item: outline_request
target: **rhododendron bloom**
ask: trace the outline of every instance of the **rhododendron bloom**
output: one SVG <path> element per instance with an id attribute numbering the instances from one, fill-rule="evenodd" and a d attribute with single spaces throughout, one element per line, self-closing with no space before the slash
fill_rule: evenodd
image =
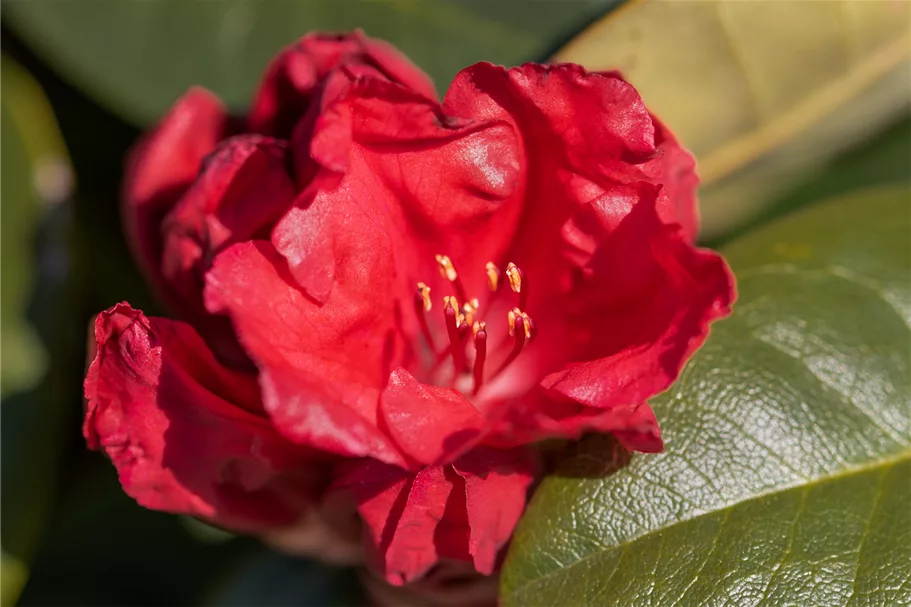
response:
<path id="1" fill-rule="evenodd" d="M 181 320 L 150 318 L 122 303 L 101 314 L 96 321 L 97 354 L 86 377 L 86 438 L 112 458 L 125 490 L 146 507 L 190 514 L 233 529 L 268 534 L 332 500 L 353 500 L 364 526 L 367 562 L 396 585 L 417 579 L 441 562 L 464 562 L 485 575 L 495 571 L 538 472 L 535 443 L 548 438 L 574 439 L 586 431 L 611 433 L 630 450 L 656 452 L 663 447 L 648 399 L 667 388 L 708 332 L 709 323 L 729 313 L 734 281 L 720 256 L 693 246 L 698 226 L 692 158 L 648 111 L 634 88 L 615 73 L 590 73 L 575 65 L 524 65 L 510 70 L 481 62 L 460 72 L 440 103 L 426 77 L 390 47 L 357 33 L 347 36 L 309 36 L 274 60 L 245 122 L 229 120 L 213 95 L 196 89 L 187 94 L 132 156 L 126 189 L 127 224 L 146 272 Z"/>

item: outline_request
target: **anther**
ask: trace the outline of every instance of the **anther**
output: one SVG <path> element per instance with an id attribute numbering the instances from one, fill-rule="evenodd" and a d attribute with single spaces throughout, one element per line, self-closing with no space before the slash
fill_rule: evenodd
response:
<path id="1" fill-rule="evenodd" d="M 498 291 L 501 283 L 501 273 L 498 267 L 492 262 L 487 262 L 485 266 L 488 282 L 489 289 L 493 292 Z"/>
<path id="2" fill-rule="evenodd" d="M 447 309 L 451 309 L 455 312 L 456 328 L 460 327 L 464 321 L 464 315 L 461 314 L 458 299 L 454 296 L 443 296 L 444 314 Z"/>
<path id="3" fill-rule="evenodd" d="M 509 262 L 507 266 L 506 273 L 511 289 L 516 293 L 520 293 L 522 285 L 522 277 L 521 272 L 517 266 L 513 262 Z"/>
<path id="4" fill-rule="evenodd" d="M 435 351 L 436 349 L 428 323 L 426 315 L 432 308 L 432 303 L 430 299 L 430 288 L 423 282 L 417 283 L 417 289 L 414 300 L 415 313 L 418 318 L 419 323 L 422 334 L 430 350 Z"/>
<path id="5" fill-rule="evenodd" d="M 479 311 L 479 300 L 476 298 L 472 298 L 465 303 L 462 308 L 462 313 L 464 321 L 467 325 L 472 326 L 474 322 L 474 315 Z"/>
<path id="6" fill-rule="evenodd" d="M 521 352 L 526 342 L 529 331 L 528 323 L 523 315 L 517 315 L 515 318 L 515 324 L 510 335 L 514 337 L 513 348 L 508 356 L 500 366 L 494 375 L 494 377 L 498 375 L 516 359 Z"/>
<path id="7" fill-rule="evenodd" d="M 473 369 L 473 387 L 472 394 L 477 394 L 483 382 L 484 367 L 486 359 L 486 343 L 487 339 L 486 324 L 483 321 L 474 323 L 473 327 L 475 351 L 476 351 Z"/>
<path id="8" fill-rule="evenodd" d="M 434 256 L 440 270 L 441 276 L 450 281 L 454 281 L 458 278 L 458 274 L 453 265 L 450 258 L 447 256 L 439 254 Z"/>
<path id="9" fill-rule="evenodd" d="M 525 310 L 528 294 L 528 281 L 523 271 L 515 264 L 511 262 L 507 265 L 506 274 L 511 290 L 519 296 L 518 304 L 517 308 Z"/>
<path id="10" fill-rule="evenodd" d="M 524 330 L 527 343 L 534 339 L 537 335 L 537 329 L 536 325 L 531 317 L 524 313 L 522 313 L 522 317 L 524 321 Z"/>
<path id="11" fill-rule="evenodd" d="M 459 299 L 463 301 L 467 299 L 465 291 L 458 274 L 451 260 L 448 256 L 440 254 L 436 254 L 435 259 L 438 265 L 441 276 L 450 282 L 453 286 Z"/>
<path id="12" fill-rule="evenodd" d="M 508 333 L 510 337 L 514 337 L 515 335 L 517 320 L 523 317 L 523 312 L 518 308 L 513 308 L 507 312 L 508 328 Z"/>
<path id="13" fill-rule="evenodd" d="M 417 282 L 418 295 L 422 301 L 423 308 L 426 313 L 432 310 L 432 302 L 430 298 L 430 292 L 431 290 L 429 286 L 422 282 Z"/>
<path id="14" fill-rule="evenodd" d="M 473 323 L 472 329 L 474 338 L 478 336 L 477 335 L 480 331 L 484 331 L 486 335 L 486 322 L 482 321 Z"/>
<path id="15" fill-rule="evenodd" d="M 461 373 L 465 365 L 461 336 L 459 331 L 460 321 L 460 315 L 458 312 L 458 303 L 455 297 L 447 296 L 444 299 L 444 314 L 445 322 L 450 343 L 450 352 L 453 358 L 455 373 L 454 379 Z"/>

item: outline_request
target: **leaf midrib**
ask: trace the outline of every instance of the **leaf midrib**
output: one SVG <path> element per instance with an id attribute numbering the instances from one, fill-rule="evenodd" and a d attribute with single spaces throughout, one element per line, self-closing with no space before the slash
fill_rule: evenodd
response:
<path id="1" fill-rule="evenodd" d="M 909 446 L 884 458 L 833 471 L 815 478 L 789 484 L 773 490 L 754 494 L 747 498 L 713 509 L 702 511 L 695 515 L 679 519 L 668 525 L 649 530 L 644 533 L 627 538 L 623 541 L 592 552 L 566 566 L 530 580 L 518 586 L 509 594 L 516 598 L 526 589 L 545 580 L 557 577 L 576 567 L 593 559 L 623 548 L 653 535 L 667 531 L 679 525 L 692 522 L 704 517 L 718 514 L 749 503 L 801 488 L 810 488 L 825 483 L 876 470 L 887 470 L 896 465 L 906 462 L 911 462 L 911 446 Z"/>

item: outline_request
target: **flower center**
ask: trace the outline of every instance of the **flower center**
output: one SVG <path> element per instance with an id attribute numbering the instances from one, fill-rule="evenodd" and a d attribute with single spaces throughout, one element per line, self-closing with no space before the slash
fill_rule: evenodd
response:
<path id="1" fill-rule="evenodd" d="M 524 310 L 528 299 L 528 280 L 522 270 L 512 262 L 507 265 L 504 282 L 500 269 L 491 261 L 485 264 L 489 290 L 494 294 L 500 291 L 505 282 L 517 297 L 516 305 L 507 312 L 508 336 L 512 343 L 512 347 L 492 373 L 487 373 L 488 347 L 488 333 L 486 321 L 480 319 L 480 306 L 478 298 L 468 296 L 454 264 L 448 256 L 439 254 L 435 257 L 441 276 L 448 282 L 454 293 L 444 295 L 442 311 L 447 343 L 438 349 L 431 326 L 431 318 L 429 314 L 433 309 L 430 286 L 423 282 L 418 282 L 414 300 L 414 307 L 424 339 L 433 355 L 432 374 L 441 369 L 446 361 L 452 359 L 453 371 L 450 386 L 455 387 L 471 382 L 471 395 L 477 394 L 484 382 L 493 380 L 507 368 L 536 336 L 537 330 L 535 323 Z"/>

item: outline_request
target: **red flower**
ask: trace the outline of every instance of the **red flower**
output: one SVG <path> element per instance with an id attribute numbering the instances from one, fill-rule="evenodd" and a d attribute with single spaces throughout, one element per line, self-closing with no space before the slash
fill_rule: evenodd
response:
<path id="1" fill-rule="evenodd" d="M 123 304 L 100 315 L 95 327 L 98 352 L 85 381 L 89 410 L 84 431 L 92 447 L 104 447 L 118 468 L 125 490 L 149 508 L 188 513 L 234 528 L 259 532 L 291 522 L 330 495 L 352 495 L 365 526 L 369 561 L 394 584 L 414 580 L 442 561 L 469 561 L 481 573 L 492 573 L 522 511 L 535 473 L 534 442 L 551 437 L 574 438 L 587 431 L 611 432 L 630 450 L 659 451 L 663 446 L 647 399 L 666 389 L 707 334 L 709 322 L 728 314 L 734 297 L 733 279 L 719 255 L 693 247 L 697 226 L 693 161 L 668 131 L 649 114 L 635 90 L 615 73 L 589 73 L 575 65 L 527 65 L 508 70 L 481 62 L 460 72 L 439 104 L 424 76 L 389 47 L 356 34 L 348 37 L 308 37 L 272 63 L 246 125 L 259 134 L 230 138 L 201 160 L 231 128 L 216 101 L 205 92 L 190 92 L 134 155 L 127 187 L 127 220 L 149 275 L 189 323 L 147 318 Z"/>

